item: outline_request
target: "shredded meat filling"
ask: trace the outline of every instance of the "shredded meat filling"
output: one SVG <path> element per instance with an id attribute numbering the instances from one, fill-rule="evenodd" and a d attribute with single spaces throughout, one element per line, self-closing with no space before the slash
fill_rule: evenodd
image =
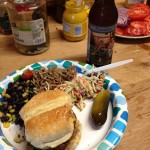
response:
<path id="1" fill-rule="evenodd" d="M 32 81 L 37 88 L 37 92 L 41 92 L 47 90 L 53 90 L 57 85 L 65 83 L 63 82 L 66 81 L 70 81 L 76 76 L 77 72 L 76 68 L 74 66 L 70 66 L 66 69 L 62 69 L 53 67 L 47 70 L 44 68 L 40 69 L 42 70 L 37 70 L 33 71 L 33 77 Z"/>

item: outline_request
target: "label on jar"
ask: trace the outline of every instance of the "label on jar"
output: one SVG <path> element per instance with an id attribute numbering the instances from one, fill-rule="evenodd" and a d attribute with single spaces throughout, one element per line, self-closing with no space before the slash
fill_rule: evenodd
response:
<path id="1" fill-rule="evenodd" d="M 110 26 L 100 27 L 102 26 L 95 26 L 91 24 L 89 24 L 88 37 L 87 55 L 87 62 L 91 63 L 89 64 L 94 64 L 96 66 L 101 66 L 106 65 L 111 63 L 113 51 L 114 41 L 115 35 L 115 31 L 116 25 Z"/>
<path id="2" fill-rule="evenodd" d="M 85 35 L 87 31 L 87 20 L 82 23 L 78 24 L 71 24 L 63 21 L 63 32 L 66 36 L 75 37 L 79 37 Z"/>
<path id="3" fill-rule="evenodd" d="M 12 30 L 15 42 L 21 45 L 28 46 L 38 45 L 46 42 L 46 35 L 45 37 L 44 23 L 42 17 L 41 19 L 30 21 L 17 21 L 13 23 L 12 24 Z"/>

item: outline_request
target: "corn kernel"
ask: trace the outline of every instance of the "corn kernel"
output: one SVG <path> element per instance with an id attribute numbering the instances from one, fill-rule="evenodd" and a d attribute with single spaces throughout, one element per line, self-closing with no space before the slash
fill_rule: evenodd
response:
<path id="1" fill-rule="evenodd" d="M 11 114 L 7 113 L 6 112 L 6 116 L 10 118 L 11 116 Z"/>
<path id="2" fill-rule="evenodd" d="M 4 115 L 3 112 L 0 111 L 0 118 Z"/>
<path id="3" fill-rule="evenodd" d="M 28 99 L 24 100 L 25 103 L 29 102 L 28 101 Z"/>
<path id="4" fill-rule="evenodd" d="M 10 123 L 8 122 L 4 122 L 3 125 L 4 128 L 8 128 L 10 125 Z"/>
<path id="5" fill-rule="evenodd" d="M 15 137 L 14 135 L 14 140 L 16 143 L 20 143 L 24 141 L 25 139 L 25 137 L 24 136 L 20 136 L 20 135 L 16 133 Z"/>
<path id="6" fill-rule="evenodd" d="M 12 115 L 12 122 L 15 122 L 16 119 L 15 115 Z"/>
<path id="7" fill-rule="evenodd" d="M 28 95 L 28 94 L 29 93 L 25 92 L 21 95 L 24 97 Z"/>
<path id="8" fill-rule="evenodd" d="M 6 94 L 6 90 L 3 90 L 2 93 L 3 98 Z"/>
<path id="9" fill-rule="evenodd" d="M 11 110 L 12 108 L 11 104 L 10 106 L 9 104 L 8 109 Z"/>
<path id="10" fill-rule="evenodd" d="M 8 94 L 5 94 L 5 97 L 10 98 L 12 97 Z"/>
<path id="11" fill-rule="evenodd" d="M 11 116 L 8 121 L 11 122 L 12 122 L 13 118 Z"/>
<path id="12" fill-rule="evenodd" d="M 12 109 L 8 112 L 12 113 L 15 112 L 15 109 Z"/>

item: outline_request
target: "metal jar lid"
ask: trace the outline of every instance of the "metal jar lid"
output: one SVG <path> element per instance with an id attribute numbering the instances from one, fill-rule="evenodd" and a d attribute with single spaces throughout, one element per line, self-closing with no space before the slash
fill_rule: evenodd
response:
<path id="1" fill-rule="evenodd" d="M 11 3 L 22 4 L 29 3 L 33 3 L 37 0 L 6 0 Z"/>

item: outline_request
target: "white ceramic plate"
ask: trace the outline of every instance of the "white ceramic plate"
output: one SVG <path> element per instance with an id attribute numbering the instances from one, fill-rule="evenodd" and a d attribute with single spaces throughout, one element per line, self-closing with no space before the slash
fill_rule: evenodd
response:
<path id="1" fill-rule="evenodd" d="M 116 37 L 124 38 L 129 39 L 139 39 L 150 38 L 150 35 L 142 36 L 131 36 L 121 35 L 115 34 Z"/>
<path id="2" fill-rule="evenodd" d="M 106 123 L 99 129 L 95 129 L 91 123 L 89 116 L 92 104 L 92 100 L 85 100 L 86 104 L 86 106 L 82 112 L 81 112 L 76 108 L 74 106 L 73 110 L 76 114 L 82 125 L 82 135 L 80 143 L 77 148 L 76 150 L 110 150 L 115 148 L 121 139 L 123 135 L 127 125 L 128 119 L 128 112 L 126 99 L 124 95 L 122 90 L 116 81 L 107 74 L 105 78 L 105 82 L 104 89 L 109 91 L 111 96 L 110 105 L 109 103 L 108 115 Z M 85 68 L 91 70 L 92 66 L 88 64 L 80 62 L 65 60 L 52 60 L 48 61 L 38 62 L 27 66 L 16 71 L 15 71 L 2 80 L 0 82 L 0 101 L 4 100 L 3 99 L 1 95 L 2 91 L 7 88 L 9 82 L 15 82 L 17 79 L 26 69 L 37 70 L 41 69 L 42 67 L 49 68 L 53 67 L 66 68 L 71 65 L 74 65 L 78 71 L 79 74 L 83 74 L 85 70 Z M 22 130 L 17 126 L 13 124 L 8 128 L 4 128 L 2 123 L 1 122 L 0 135 L 0 150 L 24 150 L 26 143 L 27 142 L 23 142 L 19 144 L 18 144 L 13 141 L 14 135 L 16 132 L 22 134 L 23 134 L 23 130 Z"/>

